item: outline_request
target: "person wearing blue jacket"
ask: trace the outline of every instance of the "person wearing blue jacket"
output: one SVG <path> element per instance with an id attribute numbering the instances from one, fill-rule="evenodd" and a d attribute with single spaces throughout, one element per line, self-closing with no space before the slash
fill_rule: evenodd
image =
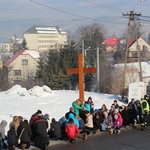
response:
<path id="1" fill-rule="evenodd" d="M 78 116 L 79 116 L 80 110 L 84 108 L 84 103 L 81 103 L 80 99 L 77 100 L 72 103 L 72 105 L 74 108 L 74 113 Z"/>
<path id="2" fill-rule="evenodd" d="M 77 126 L 79 129 L 80 125 L 79 127 L 79 122 L 72 113 L 70 113 L 68 119 L 67 121 L 66 119 L 66 125 L 68 123 L 70 118 L 72 118 L 74 122 Z"/>

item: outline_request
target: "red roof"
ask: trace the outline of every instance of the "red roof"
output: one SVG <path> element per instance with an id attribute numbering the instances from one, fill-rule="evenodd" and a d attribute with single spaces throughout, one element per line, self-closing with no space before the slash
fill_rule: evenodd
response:
<path id="1" fill-rule="evenodd" d="M 128 41 L 128 47 L 129 47 L 137 40 L 134 38 L 129 38 Z"/>
<path id="2" fill-rule="evenodd" d="M 106 38 L 105 41 L 106 46 L 116 46 L 118 42 L 118 38 Z"/>
<path id="3" fill-rule="evenodd" d="M 9 60 L 4 63 L 4 66 L 8 67 L 16 58 L 24 52 L 24 50 L 22 50 L 18 51 L 17 53 L 14 53 L 16 54 L 12 56 Z"/>
<path id="4" fill-rule="evenodd" d="M 35 58 L 33 59 L 39 58 L 39 53 L 37 51 L 27 50 L 21 50 L 17 52 L 16 52 L 8 61 L 4 63 L 4 66 L 8 67 L 18 56 L 23 55 L 29 55 L 33 58 Z"/>

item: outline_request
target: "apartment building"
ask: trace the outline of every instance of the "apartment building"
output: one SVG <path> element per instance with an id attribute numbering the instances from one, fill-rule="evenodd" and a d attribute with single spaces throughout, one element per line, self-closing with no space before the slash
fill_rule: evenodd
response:
<path id="1" fill-rule="evenodd" d="M 33 26 L 25 32 L 24 35 L 25 41 L 26 39 L 28 49 L 32 49 L 37 51 L 41 53 L 42 52 L 54 49 L 60 50 L 58 49 L 63 48 L 64 45 L 67 44 L 67 33 L 58 27 L 56 26 L 50 27 L 52 26 Z"/>

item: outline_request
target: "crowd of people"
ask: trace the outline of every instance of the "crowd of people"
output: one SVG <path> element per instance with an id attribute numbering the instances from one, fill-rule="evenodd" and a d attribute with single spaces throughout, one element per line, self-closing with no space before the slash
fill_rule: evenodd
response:
<path id="1" fill-rule="evenodd" d="M 66 140 L 74 143 L 77 138 L 81 139 L 86 140 L 90 134 L 100 134 L 100 132 L 107 132 L 111 134 L 119 134 L 122 127 L 132 126 L 134 130 L 137 126 L 137 123 L 141 125 L 141 130 L 143 131 L 148 130 L 150 119 L 150 103 L 149 96 L 145 95 L 141 100 L 135 100 L 133 97 L 128 105 L 123 105 L 119 106 L 118 101 L 114 99 L 114 101 L 110 108 L 107 108 L 106 104 L 103 104 L 101 108 L 94 109 L 94 103 L 91 96 L 87 101 L 83 101 L 79 99 L 75 100 L 69 110 L 64 116 L 57 121 L 55 118 L 50 118 L 48 114 L 43 115 L 41 109 L 31 116 L 30 120 L 24 120 L 22 116 L 14 116 L 12 122 L 9 123 L 9 129 L 7 133 L 5 133 L 5 128 L 7 124 L 6 120 L 2 120 L 0 126 L 0 139 L 1 149 L 5 149 L 7 148 L 11 150 L 15 150 L 16 146 L 22 149 L 28 149 L 31 143 L 42 150 L 48 149 L 50 139 L 57 140 Z M 5 142 L 7 139 L 7 145 Z"/>

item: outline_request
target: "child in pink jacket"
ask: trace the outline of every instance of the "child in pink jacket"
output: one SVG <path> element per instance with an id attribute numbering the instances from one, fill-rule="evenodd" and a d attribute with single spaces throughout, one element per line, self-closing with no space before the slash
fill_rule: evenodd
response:
<path id="1" fill-rule="evenodd" d="M 117 111 L 116 110 L 113 116 L 114 124 L 114 133 L 120 133 L 120 130 L 122 126 L 123 120 L 121 114 Z"/>

